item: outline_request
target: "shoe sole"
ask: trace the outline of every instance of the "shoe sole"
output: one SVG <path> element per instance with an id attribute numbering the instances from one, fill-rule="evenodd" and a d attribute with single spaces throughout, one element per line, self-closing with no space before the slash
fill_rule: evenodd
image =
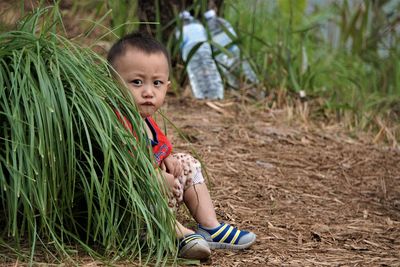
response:
<path id="1" fill-rule="evenodd" d="M 182 258 L 198 260 L 202 260 L 207 259 L 210 257 L 211 253 L 210 248 L 207 246 L 205 246 L 197 242 L 189 246 L 189 244 L 182 249 L 179 254 L 179 257 Z"/>
<path id="2" fill-rule="evenodd" d="M 219 249 L 238 250 L 242 250 L 247 248 L 251 246 L 256 240 L 256 236 L 254 236 L 254 238 L 249 242 L 245 244 L 231 244 L 227 243 L 213 242 L 207 241 L 208 245 L 209 245 L 210 249 Z"/>

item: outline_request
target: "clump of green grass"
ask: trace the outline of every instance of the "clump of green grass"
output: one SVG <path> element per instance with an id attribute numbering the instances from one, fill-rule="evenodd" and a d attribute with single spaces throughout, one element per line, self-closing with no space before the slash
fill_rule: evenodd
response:
<path id="1" fill-rule="evenodd" d="M 13 255 L 24 262 L 39 260 L 36 251 L 44 251 L 57 262 L 73 258 L 75 248 L 86 251 L 93 256 L 111 261 L 119 259 L 133 259 L 143 264 L 153 261 L 158 264 L 174 257 L 176 250 L 174 231 L 174 219 L 165 200 L 164 186 L 156 178 L 156 174 L 144 136 L 140 117 L 128 94 L 111 78 L 106 61 L 90 50 L 81 48 L 55 32 L 60 25 L 58 8 L 39 9 L 22 21 L 16 30 L 0 34 L 0 223 L 3 230 L 0 235 L 0 246 L 7 256 Z M 137 138 L 128 133 L 116 118 L 115 109 L 127 116 L 132 122 Z"/>

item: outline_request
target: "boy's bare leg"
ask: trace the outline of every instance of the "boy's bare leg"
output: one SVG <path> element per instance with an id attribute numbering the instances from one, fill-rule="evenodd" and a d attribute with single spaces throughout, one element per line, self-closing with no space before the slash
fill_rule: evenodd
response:
<path id="1" fill-rule="evenodd" d="M 187 228 L 183 226 L 180 222 L 176 221 L 175 229 L 176 229 L 177 238 L 182 238 L 187 235 L 195 233 L 194 232 L 194 231 Z"/>
<path id="2" fill-rule="evenodd" d="M 192 186 L 185 190 L 184 197 L 184 201 L 190 212 L 196 221 L 198 223 L 204 227 L 210 228 L 214 228 L 220 225 L 216 217 L 215 209 L 213 204 L 207 187 L 205 183 L 200 184 L 196 184 Z"/>

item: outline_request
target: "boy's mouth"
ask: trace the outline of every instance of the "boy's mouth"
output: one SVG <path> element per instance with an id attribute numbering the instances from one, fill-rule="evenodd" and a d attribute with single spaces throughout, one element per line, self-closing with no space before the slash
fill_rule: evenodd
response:
<path id="1" fill-rule="evenodd" d="M 155 105 L 151 102 L 145 102 L 140 105 L 144 106 L 153 106 Z"/>

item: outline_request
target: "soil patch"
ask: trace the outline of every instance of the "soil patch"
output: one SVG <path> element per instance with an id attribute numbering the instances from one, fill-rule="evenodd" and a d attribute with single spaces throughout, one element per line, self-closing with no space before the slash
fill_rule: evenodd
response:
<path id="1" fill-rule="evenodd" d="M 210 102 L 185 99 L 170 98 L 164 111 L 185 137 L 191 141 L 190 145 L 168 126 L 175 151 L 196 152 L 206 166 L 210 190 L 220 219 L 256 233 L 259 239 L 251 249 L 238 252 L 214 251 L 211 260 L 204 266 L 400 266 L 400 150 L 374 145 L 367 138 L 363 140 L 351 138 L 336 126 L 320 128 L 298 123 L 291 126 L 285 121 L 285 111 L 263 109 L 241 105 L 233 101 Z M 184 212 L 180 215 L 187 219 Z M 188 219 L 187 224 L 194 223 Z"/>

